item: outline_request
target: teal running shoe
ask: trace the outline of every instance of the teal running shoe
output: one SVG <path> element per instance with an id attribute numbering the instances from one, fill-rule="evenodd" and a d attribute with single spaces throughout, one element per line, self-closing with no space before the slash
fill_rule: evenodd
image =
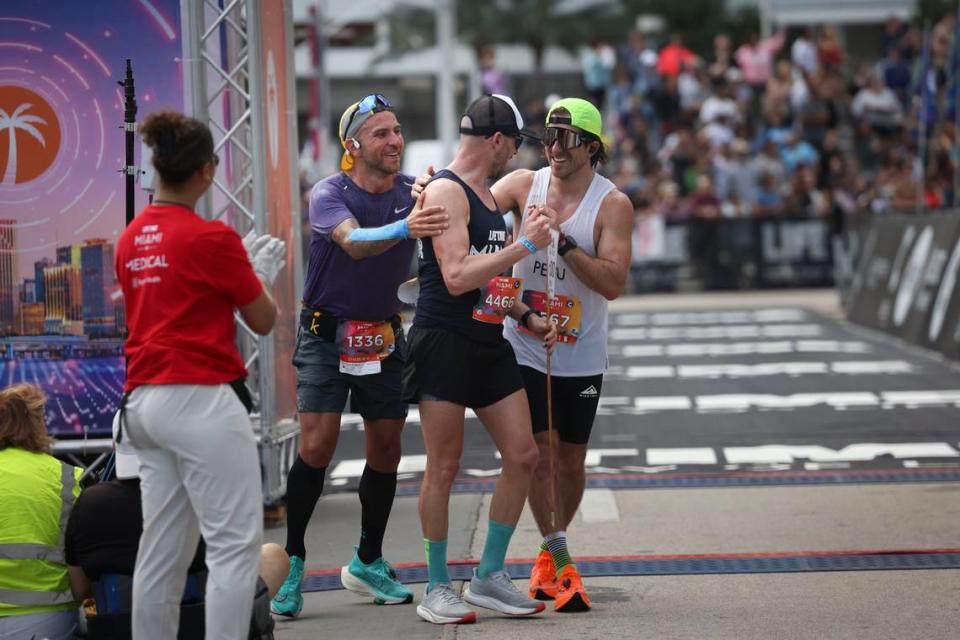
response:
<path id="1" fill-rule="evenodd" d="M 304 559 L 292 555 L 289 560 L 290 564 L 290 570 L 285 581 L 271 601 L 270 606 L 271 613 L 293 618 L 299 615 L 303 607 L 303 599 L 301 591 L 301 583 L 304 573 Z"/>
<path id="2" fill-rule="evenodd" d="M 350 563 L 341 569 L 341 582 L 345 588 L 356 593 L 373 596 L 375 604 L 404 604 L 412 602 L 414 593 L 397 580 L 396 572 L 385 559 L 381 557 L 369 564 L 364 564 L 356 553 Z"/>

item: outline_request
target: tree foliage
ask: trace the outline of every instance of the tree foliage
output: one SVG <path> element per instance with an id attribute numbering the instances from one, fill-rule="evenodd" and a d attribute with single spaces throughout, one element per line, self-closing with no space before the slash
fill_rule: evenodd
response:
<path id="1" fill-rule="evenodd" d="M 620 2 L 572 3 L 566 0 L 460 0 L 455 3 L 458 37 L 478 51 L 485 45 L 501 43 L 527 43 L 538 56 L 549 46 L 557 46 L 573 51 L 595 38 L 617 42 L 624 38 L 629 27 Z M 404 52 L 435 44 L 435 16 L 432 10 L 410 5 L 399 4 L 387 17 L 391 26 L 390 45 L 394 52 Z M 585 8 L 576 9 L 579 4 Z"/>
<path id="2" fill-rule="evenodd" d="M 712 53 L 712 40 L 717 33 L 726 32 L 737 42 L 743 41 L 749 33 L 759 31 L 759 17 L 755 8 L 745 7 L 734 13 L 727 11 L 725 0 L 578 0 L 458 0 L 456 4 L 458 37 L 478 51 L 485 45 L 501 43 L 527 43 L 533 51 L 538 66 L 547 47 L 556 46 L 572 52 L 596 39 L 618 44 L 625 41 L 627 33 L 634 27 L 636 16 L 643 14 L 659 15 L 664 19 L 666 32 L 657 41 L 662 45 L 671 31 L 684 33 L 686 44 L 703 56 Z M 400 3 L 389 15 L 391 51 L 395 54 L 433 45 L 435 41 L 435 18 L 433 10 Z"/>
<path id="3" fill-rule="evenodd" d="M 661 16 L 665 23 L 665 32 L 658 43 L 662 45 L 671 32 L 683 33 L 685 44 L 701 56 L 709 57 L 712 53 L 713 38 L 720 33 L 727 33 L 735 43 L 744 41 L 749 33 L 759 31 L 760 25 L 759 15 L 755 7 L 741 7 L 737 12 L 729 12 L 725 0 L 621 0 L 622 5 L 628 14 L 632 16 L 647 14 Z"/>

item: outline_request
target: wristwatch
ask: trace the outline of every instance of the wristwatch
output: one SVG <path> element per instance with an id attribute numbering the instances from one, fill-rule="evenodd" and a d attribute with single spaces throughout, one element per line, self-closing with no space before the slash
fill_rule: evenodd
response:
<path id="1" fill-rule="evenodd" d="M 578 247 L 578 245 L 572 236 L 561 234 L 560 237 L 557 254 L 560 256 L 564 256 L 569 251 Z"/>

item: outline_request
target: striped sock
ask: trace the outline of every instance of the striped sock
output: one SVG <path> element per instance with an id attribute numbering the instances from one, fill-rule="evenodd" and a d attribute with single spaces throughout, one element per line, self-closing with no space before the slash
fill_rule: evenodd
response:
<path id="1" fill-rule="evenodd" d="M 549 551 L 549 549 L 546 540 L 544 539 L 541 543 L 539 550 L 541 552 L 545 551 Z"/>
<path id="2" fill-rule="evenodd" d="M 428 572 L 428 577 L 427 594 L 439 583 L 450 583 L 447 565 L 447 540 L 437 541 L 432 541 L 425 538 L 423 540 Z"/>
<path id="3" fill-rule="evenodd" d="M 552 556 L 555 566 L 558 579 L 561 574 L 564 567 L 568 565 L 573 565 L 567 546 L 566 536 L 565 532 L 559 531 L 546 536 L 544 540 Z"/>
<path id="4" fill-rule="evenodd" d="M 486 578 L 489 574 L 503 569 L 507 549 L 515 528 L 489 519 L 489 527 L 484 549 L 477 571 L 478 578 Z"/>

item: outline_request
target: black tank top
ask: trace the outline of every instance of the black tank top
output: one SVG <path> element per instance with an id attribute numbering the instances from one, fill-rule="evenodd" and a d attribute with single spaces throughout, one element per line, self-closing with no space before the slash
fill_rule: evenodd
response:
<path id="1" fill-rule="evenodd" d="M 454 330 L 471 338 L 485 341 L 502 339 L 502 325 L 483 322 L 473 319 L 473 310 L 481 295 L 481 289 L 476 289 L 457 296 L 451 295 L 445 284 L 430 238 L 424 238 L 419 241 L 419 273 L 420 293 L 413 325 L 428 328 L 445 328 Z M 489 209 L 471 187 L 451 171 L 445 169 L 436 173 L 432 180 L 447 179 L 458 183 L 466 192 L 469 208 L 468 234 L 470 255 L 499 252 L 504 248 L 506 237 L 506 225 L 502 214 L 498 208 Z"/>

